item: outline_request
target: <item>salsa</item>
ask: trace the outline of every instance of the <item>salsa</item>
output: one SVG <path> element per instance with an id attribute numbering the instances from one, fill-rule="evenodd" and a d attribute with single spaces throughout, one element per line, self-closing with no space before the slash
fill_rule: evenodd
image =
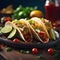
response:
<path id="1" fill-rule="evenodd" d="M 46 3 L 44 7 L 45 9 L 46 17 L 45 15 L 46 19 L 47 19 L 51 21 L 52 22 L 56 22 L 58 19 L 58 10 L 59 6 L 58 3 L 50 2 L 50 0 L 46 0 Z"/>

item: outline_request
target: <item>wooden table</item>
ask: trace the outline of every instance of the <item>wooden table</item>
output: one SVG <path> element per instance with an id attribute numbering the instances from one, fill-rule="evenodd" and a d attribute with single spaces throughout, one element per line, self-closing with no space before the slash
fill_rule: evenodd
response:
<path id="1" fill-rule="evenodd" d="M 13 50 L 9 52 L 6 51 L 5 47 L 2 46 L 3 51 L 0 52 L 0 56 L 1 55 L 7 60 L 40 60 L 42 59 L 38 59 L 36 55 L 30 54 L 23 54 L 15 50 Z M 44 59 L 42 60 L 54 60 L 56 59 L 52 59 L 54 58 L 48 54 L 47 51 L 43 50 L 42 49 L 41 54 L 44 55 Z M 60 31 L 60 30 L 56 29 L 59 31 Z M 59 21 L 58 23 L 60 24 Z"/>
<path id="2" fill-rule="evenodd" d="M 38 58 L 37 55 L 29 54 L 23 54 L 15 50 L 13 50 L 9 52 L 6 51 L 5 47 L 2 47 L 3 51 L 0 52 L 0 56 L 1 55 L 7 60 L 42 60 Z M 44 49 L 42 52 L 41 50 L 41 54 L 45 57 L 44 58 L 43 60 L 50 60 L 48 59 L 53 60 L 54 60 L 52 56 L 50 56 Z"/>

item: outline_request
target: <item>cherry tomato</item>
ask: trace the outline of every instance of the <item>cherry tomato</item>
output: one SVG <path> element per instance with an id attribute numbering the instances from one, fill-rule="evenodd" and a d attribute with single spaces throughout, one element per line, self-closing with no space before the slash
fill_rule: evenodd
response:
<path id="1" fill-rule="evenodd" d="M 7 21 L 11 21 L 11 18 L 9 17 L 5 17 L 4 19 L 5 23 Z"/>
<path id="2" fill-rule="evenodd" d="M 48 51 L 49 54 L 53 54 L 54 53 L 54 49 L 53 48 L 49 48 Z"/>
<path id="3" fill-rule="evenodd" d="M 38 53 L 38 49 L 37 48 L 33 48 L 32 51 L 33 54 L 37 54 Z"/>
<path id="4" fill-rule="evenodd" d="M 17 38 L 16 38 L 12 41 L 17 43 L 21 41 Z"/>

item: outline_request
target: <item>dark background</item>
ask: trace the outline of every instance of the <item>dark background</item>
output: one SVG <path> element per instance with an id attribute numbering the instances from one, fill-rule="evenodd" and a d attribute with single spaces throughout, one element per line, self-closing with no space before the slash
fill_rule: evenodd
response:
<path id="1" fill-rule="evenodd" d="M 17 6 L 18 7 L 20 5 L 25 6 L 23 7 L 29 6 L 33 6 L 31 7 L 38 6 L 38 9 L 42 10 L 43 14 L 44 12 L 45 14 L 44 9 L 45 0 L 0 0 L 0 9 L 3 9 L 1 8 L 6 7 L 11 4 L 12 4 L 15 10 Z"/>
<path id="2" fill-rule="evenodd" d="M 45 13 L 44 6 L 46 0 L 0 0 L 0 10 L 5 7 L 7 7 L 7 6 L 12 4 L 15 10 L 19 5 L 22 5 L 24 7 L 29 6 L 33 6 L 31 7 L 37 6 L 39 10 L 40 9 L 43 13 L 45 17 Z M 59 16 L 58 18 L 60 19 L 60 18 L 60 11 L 58 16 Z"/>

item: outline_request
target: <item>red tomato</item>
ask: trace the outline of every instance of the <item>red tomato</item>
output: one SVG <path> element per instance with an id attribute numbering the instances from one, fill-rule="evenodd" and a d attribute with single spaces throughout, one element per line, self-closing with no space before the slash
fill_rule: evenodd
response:
<path id="1" fill-rule="evenodd" d="M 37 54 L 38 53 L 38 49 L 37 48 L 33 48 L 32 51 L 33 54 Z"/>
<path id="2" fill-rule="evenodd" d="M 11 18 L 9 17 L 5 17 L 4 19 L 5 23 L 7 21 L 11 21 Z"/>
<path id="3" fill-rule="evenodd" d="M 12 41 L 17 43 L 20 42 L 20 40 L 16 38 Z"/>
<path id="4" fill-rule="evenodd" d="M 53 48 L 49 48 L 48 51 L 49 54 L 53 54 L 54 53 L 54 49 Z"/>
<path id="5" fill-rule="evenodd" d="M 39 34 L 39 36 L 44 36 L 45 34 L 45 32 L 41 31 L 37 34 Z"/>

